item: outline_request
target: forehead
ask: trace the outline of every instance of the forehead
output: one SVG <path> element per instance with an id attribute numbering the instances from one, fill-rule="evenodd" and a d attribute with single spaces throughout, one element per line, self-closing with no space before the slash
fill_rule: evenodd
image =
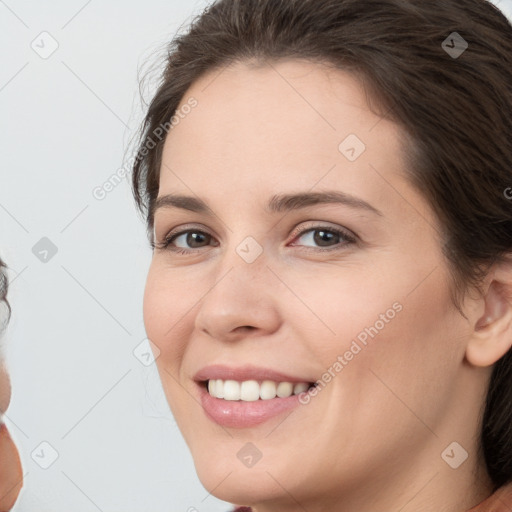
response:
<path id="1" fill-rule="evenodd" d="M 243 186 L 245 190 L 266 188 L 270 191 L 292 184 L 297 189 L 309 189 L 321 180 L 323 186 L 343 185 L 347 192 L 360 187 L 362 181 L 380 181 L 370 164 L 381 170 L 402 171 L 400 128 L 369 109 L 365 91 L 356 77 L 348 72 L 303 60 L 288 60 L 257 65 L 253 62 L 240 62 L 208 72 L 192 85 L 182 99 L 178 111 L 192 98 L 198 103 L 171 129 L 165 143 L 160 188 L 186 190 L 187 186 L 204 189 L 206 182 L 210 188 Z"/>

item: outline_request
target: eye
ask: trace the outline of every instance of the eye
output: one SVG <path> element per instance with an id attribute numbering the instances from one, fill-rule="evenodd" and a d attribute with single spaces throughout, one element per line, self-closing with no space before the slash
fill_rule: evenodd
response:
<path id="1" fill-rule="evenodd" d="M 352 244 L 357 242 L 356 236 L 345 230 L 340 229 L 328 226 L 315 226 L 308 229 L 302 229 L 294 233 L 295 239 L 302 239 L 307 242 L 317 244 L 317 247 L 325 247 L 324 251 L 340 249 L 344 246 Z M 316 249 L 313 245 L 310 249 Z M 294 243 L 293 245 L 298 245 Z"/>
<path id="2" fill-rule="evenodd" d="M 176 233 L 171 233 L 165 237 L 165 239 L 160 244 L 153 244 L 153 248 L 163 249 L 167 249 L 180 254 L 194 252 L 193 250 L 207 245 L 213 238 L 212 236 L 205 232 L 200 230 L 183 230 Z M 185 244 L 184 248 L 179 246 L 179 244 Z M 200 245 L 206 243 L 206 245 Z"/>

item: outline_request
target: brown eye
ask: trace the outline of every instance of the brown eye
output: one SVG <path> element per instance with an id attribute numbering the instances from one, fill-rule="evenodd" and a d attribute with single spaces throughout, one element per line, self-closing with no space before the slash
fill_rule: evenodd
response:
<path id="1" fill-rule="evenodd" d="M 206 240 L 208 242 L 211 238 L 211 236 L 205 233 L 198 231 L 188 231 L 174 236 L 170 239 L 169 243 L 175 242 L 182 237 L 182 242 L 189 246 L 184 248 L 194 248 L 201 247 Z"/>
<path id="2" fill-rule="evenodd" d="M 325 226 L 320 226 L 300 231 L 295 237 L 294 240 L 303 239 L 310 243 L 314 244 L 318 247 L 323 247 L 336 249 L 356 242 L 356 237 L 342 230 Z M 292 245 L 304 245 L 295 243 Z"/>
<path id="3" fill-rule="evenodd" d="M 163 242 L 159 244 L 155 244 L 155 247 L 162 249 L 167 249 L 182 254 L 191 252 L 195 249 L 199 249 L 208 246 L 214 238 L 211 235 L 205 232 L 198 230 L 184 230 L 167 236 Z"/>

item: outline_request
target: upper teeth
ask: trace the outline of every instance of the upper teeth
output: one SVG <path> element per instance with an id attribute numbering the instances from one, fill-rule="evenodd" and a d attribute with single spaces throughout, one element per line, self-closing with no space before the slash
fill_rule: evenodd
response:
<path id="1" fill-rule="evenodd" d="M 216 398 L 221 398 L 228 400 L 255 401 L 259 399 L 265 400 L 272 399 L 276 397 L 283 398 L 289 397 L 293 394 L 298 394 L 305 391 L 309 388 L 309 384 L 304 382 L 300 383 L 281 382 L 277 382 L 266 380 L 260 383 L 255 380 L 251 380 L 240 382 L 233 380 L 212 379 L 208 381 L 208 390 L 210 395 Z"/>

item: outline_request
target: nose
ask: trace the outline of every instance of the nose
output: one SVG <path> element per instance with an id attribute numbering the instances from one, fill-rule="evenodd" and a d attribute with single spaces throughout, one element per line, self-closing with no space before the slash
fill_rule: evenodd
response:
<path id="1" fill-rule="evenodd" d="M 220 263 L 210 289 L 202 299 L 195 317 L 195 325 L 197 329 L 215 339 L 223 341 L 236 341 L 242 338 L 269 335 L 276 331 L 279 327 L 281 320 L 279 309 L 279 296 L 276 292 L 281 283 L 267 266 L 266 259 L 262 253 L 253 263 L 247 263 L 236 253 Z"/>

